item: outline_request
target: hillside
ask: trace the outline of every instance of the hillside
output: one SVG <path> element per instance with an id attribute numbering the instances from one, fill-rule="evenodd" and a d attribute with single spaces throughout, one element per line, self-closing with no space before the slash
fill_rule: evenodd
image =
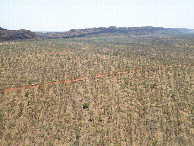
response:
<path id="1" fill-rule="evenodd" d="M 37 35 L 33 32 L 32 32 L 29 30 L 23 30 L 25 29 L 17 30 L 8 30 L 0 27 L 0 41 L 8 41 L 19 40 L 34 39 L 38 39 Z"/>

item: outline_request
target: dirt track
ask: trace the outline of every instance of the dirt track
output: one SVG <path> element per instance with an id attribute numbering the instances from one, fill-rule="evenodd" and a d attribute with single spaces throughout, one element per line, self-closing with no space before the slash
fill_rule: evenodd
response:
<path id="1" fill-rule="evenodd" d="M 172 68 L 172 66 L 155 66 L 153 67 L 144 67 L 133 69 L 128 70 L 126 71 L 122 71 L 114 73 L 106 74 L 102 75 L 98 74 L 96 76 L 92 77 L 85 77 L 71 80 L 59 81 L 54 82 L 50 82 L 43 84 L 36 84 L 33 86 L 28 85 L 19 87 L 7 88 L 0 90 L 0 92 L 5 92 L 14 91 L 26 89 L 33 88 L 40 86 L 45 86 L 52 85 L 63 84 L 75 82 L 86 80 L 93 79 L 108 77 L 110 78 L 116 76 L 114 75 L 126 74 L 131 72 L 135 72 L 135 71 L 137 72 L 142 70 L 145 71 L 153 69 L 166 68 Z"/>

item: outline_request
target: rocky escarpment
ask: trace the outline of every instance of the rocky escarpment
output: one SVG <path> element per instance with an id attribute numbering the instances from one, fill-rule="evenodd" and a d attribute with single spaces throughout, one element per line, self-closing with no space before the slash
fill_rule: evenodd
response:
<path id="1" fill-rule="evenodd" d="M 19 40 L 34 39 L 32 40 L 38 39 L 37 35 L 33 32 L 32 32 L 29 30 L 23 30 L 25 29 L 17 30 L 8 30 L 0 27 L 0 41 L 6 41 Z"/>

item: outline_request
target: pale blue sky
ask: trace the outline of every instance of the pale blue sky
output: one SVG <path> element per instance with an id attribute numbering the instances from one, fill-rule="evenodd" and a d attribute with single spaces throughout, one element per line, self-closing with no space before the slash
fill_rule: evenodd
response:
<path id="1" fill-rule="evenodd" d="M 28 29 L 34 31 L 66 31 L 75 28 L 105 27 L 112 26 L 125 27 L 154 26 L 185 28 L 190 28 L 194 29 L 194 0 L 0 0 L 0 27 L 11 29 Z"/>

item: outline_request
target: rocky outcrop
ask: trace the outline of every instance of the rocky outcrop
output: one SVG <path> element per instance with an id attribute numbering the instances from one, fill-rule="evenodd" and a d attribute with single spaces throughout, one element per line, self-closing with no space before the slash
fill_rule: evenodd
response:
<path id="1" fill-rule="evenodd" d="M 17 30 L 10 30 L 4 29 L 0 27 L 0 41 L 10 41 L 17 40 L 21 40 L 32 39 L 30 40 L 34 39 L 32 40 L 38 39 L 37 35 L 29 30 L 23 30 L 25 29 Z"/>

